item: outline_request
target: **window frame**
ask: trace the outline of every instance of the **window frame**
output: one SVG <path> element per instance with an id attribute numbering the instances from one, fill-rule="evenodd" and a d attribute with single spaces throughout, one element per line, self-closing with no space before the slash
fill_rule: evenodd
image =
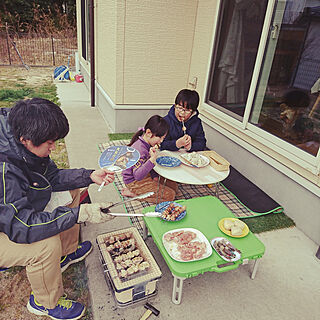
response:
<path id="1" fill-rule="evenodd" d="M 286 2 L 286 0 L 272 0 L 268 1 L 266 12 L 254 67 L 245 107 L 245 111 L 243 117 L 235 115 L 212 101 L 209 101 L 210 92 L 216 59 L 218 38 L 222 19 L 223 1 L 219 0 L 217 6 L 215 21 L 213 28 L 213 35 L 211 45 L 208 70 L 204 87 L 204 95 L 205 99 L 201 109 L 229 125 L 242 133 L 268 148 L 270 148 L 286 158 L 315 175 L 320 175 L 320 148 L 316 156 L 314 156 L 282 139 L 250 123 L 249 120 L 256 92 L 257 92 L 260 74 L 263 66 L 264 56 L 267 45 L 275 10 L 278 2 Z M 260 152 L 252 152 L 256 155 Z"/>
<path id="2" fill-rule="evenodd" d="M 82 47 L 81 54 L 83 59 L 87 61 L 90 61 L 90 16 L 89 12 L 90 0 L 81 0 L 81 49 Z"/>

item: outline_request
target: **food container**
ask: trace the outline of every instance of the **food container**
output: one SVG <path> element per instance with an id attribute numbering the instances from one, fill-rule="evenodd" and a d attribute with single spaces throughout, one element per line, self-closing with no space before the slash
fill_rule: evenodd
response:
<path id="1" fill-rule="evenodd" d="M 230 164 L 229 162 L 220 155 L 214 151 L 213 150 L 209 150 L 207 151 L 202 151 L 201 153 L 206 156 L 210 159 L 210 164 L 215 170 L 220 171 L 225 171 L 229 170 Z"/>
<path id="2" fill-rule="evenodd" d="M 162 274 L 154 258 L 146 245 L 138 231 L 135 227 L 131 227 L 103 234 L 97 236 L 97 242 L 100 252 L 100 256 L 105 278 L 112 292 L 116 302 L 119 307 L 125 307 L 154 295 L 157 293 L 157 281 L 161 278 Z M 144 261 L 148 263 L 149 267 L 144 270 L 136 272 L 123 278 L 117 268 L 117 264 L 114 259 L 116 258 L 109 252 L 108 240 L 111 236 L 116 237 L 124 234 L 131 234 L 131 238 L 134 239 L 135 245 L 135 250 L 139 250 L 140 254 Z"/>

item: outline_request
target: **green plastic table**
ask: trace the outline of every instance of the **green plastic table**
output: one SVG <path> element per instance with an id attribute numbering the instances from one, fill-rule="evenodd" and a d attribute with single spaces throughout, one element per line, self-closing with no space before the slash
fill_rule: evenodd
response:
<path id="1" fill-rule="evenodd" d="M 243 238 L 237 238 L 231 237 L 225 234 L 219 229 L 218 224 L 219 220 L 226 217 L 235 217 L 233 213 L 217 198 L 212 196 L 207 196 L 185 200 L 176 200 L 187 207 L 187 214 L 182 220 L 169 222 L 158 218 L 148 217 L 144 217 L 145 225 L 145 232 L 149 231 L 154 241 L 165 260 L 174 278 L 172 297 L 173 303 L 180 304 L 182 295 L 183 282 L 186 278 L 190 278 L 209 271 L 220 272 L 224 272 L 238 268 L 242 264 L 247 264 L 249 260 L 255 260 L 251 278 L 254 279 L 258 265 L 258 259 L 262 257 L 265 251 L 265 245 L 251 232 Z M 162 242 L 162 235 L 171 229 L 192 228 L 200 230 L 206 237 L 209 241 L 216 237 L 224 237 L 230 241 L 233 245 L 241 251 L 241 259 L 235 262 L 227 262 L 220 257 L 213 248 L 212 256 L 201 260 L 190 262 L 180 262 L 172 259 L 166 250 Z M 154 206 L 144 208 L 144 212 L 154 211 Z"/>

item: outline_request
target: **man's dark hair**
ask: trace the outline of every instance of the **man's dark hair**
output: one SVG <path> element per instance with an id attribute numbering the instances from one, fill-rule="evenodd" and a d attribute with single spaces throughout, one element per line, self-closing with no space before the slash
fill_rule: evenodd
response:
<path id="1" fill-rule="evenodd" d="M 191 109 L 192 111 L 196 111 L 198 107 L 199 103 L 199 95 L 196 90 L 182 89 L 177 95 L 175 100 L 175 104 L 177 105 L 181 105 L 183 107 L 187 109 Z"/>
<path id="2" fill-rule="evenodd" d="M 49 140 L 55 141 L 65 137 L 69 131 L 69 124 L 65 115 L 59 106 L 49 100 L 40 98 L 29 99 L 17 101 L 10 111 L 8 120 L 12 133 L 18 142 L 22 136 L 26 140 L 31 140 L 34 146 L 38 146 Z"/>
<path id="3" fill-rule="evenodd" d="M 282 103 L 284 103 L 289 107 L 293 109 L 303 108 L 307 108 L 309 106 L 310 102 L 310 98 L 308 94 L 304 91 L 296 89 L 286 92 L 282 99 Z"/>

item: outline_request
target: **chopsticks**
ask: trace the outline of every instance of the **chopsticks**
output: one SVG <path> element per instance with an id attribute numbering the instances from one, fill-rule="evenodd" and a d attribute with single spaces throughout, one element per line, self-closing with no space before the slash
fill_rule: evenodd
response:
<path id="1" fill-rule="evenodd" d="M 197 168 L 199 167 L 195 165 L 190 161 L 186 159 L 186 158 L 181 155 L 180 156 L 181 158 L 192 166 Z"/>
<path id="2" fill-rule="evenodd" d="M 221 163 L 211 156 L 209 154 L 209 158 L 213 160 L 213 161 L 219 165 L 222 165 L 222 163 Z"/>

